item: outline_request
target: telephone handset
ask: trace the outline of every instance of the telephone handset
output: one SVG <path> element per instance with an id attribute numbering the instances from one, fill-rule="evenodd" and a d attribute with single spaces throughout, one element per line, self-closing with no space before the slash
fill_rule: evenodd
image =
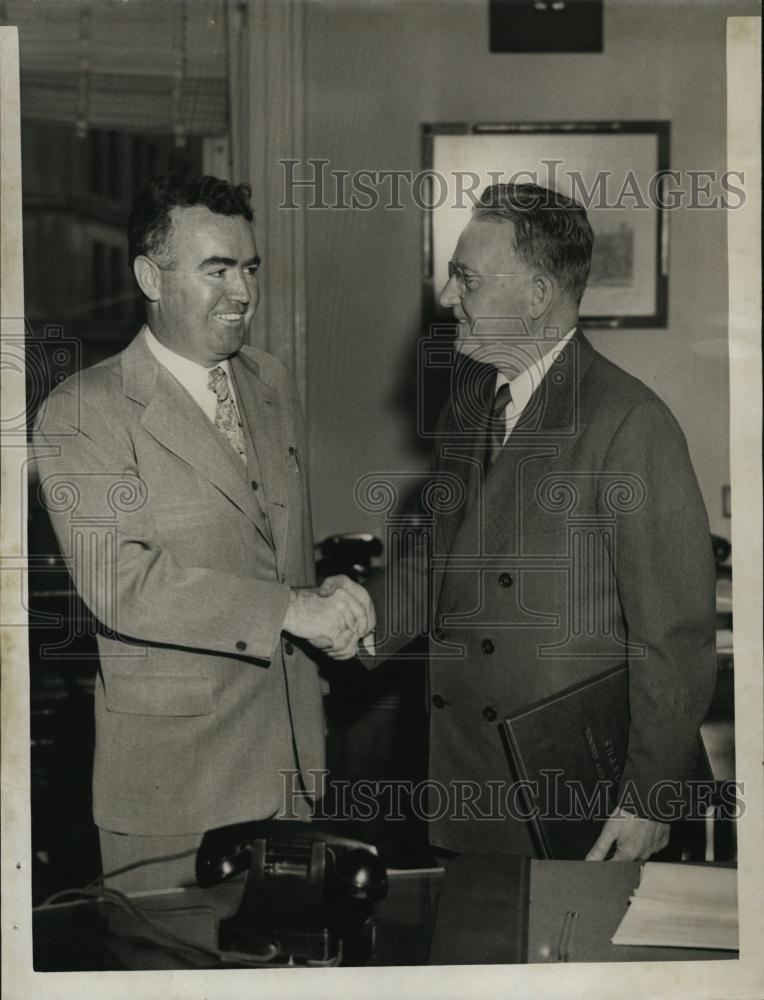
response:
<path id="1" fill-rule="evenodd" d="M 338 824 L 284 820 L 265 820 L 240 823 L 207 831 L 197 852 L 196 863 L 197 883 L 204 888 L 232 879 L 244 871 L 248 874 L 240 908 L 235 916 L 220 922 L 220 947 L 225 950 L 247 951 L 254 940 L 261 942 L 264 930 L 280 939 L 298 936 L 305 946 L 305 935 L 322 933 L 324 929 L 341 930 L 362 924 L 371 914 L 371 903 L 384 897 L 387 891 L 387 873 L 374 846 L 335 831 Z"/>
<path id="2" fill-rule="evenodd" d="M 326 862 L 324 867 L 325 891 L 337 891 L 357 899 L 377 900 L 383 898 L 387 890 L 386 871 L 375 847 L 357 839 L 342 835 L 319 823 L 287 820 L 266 820 L 239 823 L 205 832 L 196 860 L 197 883 L 202 887 L 209 887 L 251 869 L 255 842 L 264 842 L 262 876 L 276 880 L 305 880 L 310 878 L 310 864 L 314 845 L 325 848 Z"/>

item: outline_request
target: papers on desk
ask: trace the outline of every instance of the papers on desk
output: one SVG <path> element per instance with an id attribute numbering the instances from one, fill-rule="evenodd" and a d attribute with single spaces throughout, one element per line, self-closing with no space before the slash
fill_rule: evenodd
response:
<path id="1" fill-rule="evenodd" d="M 641 882 L 630 900 L 629 907 L 612 940 L 613 945 L 632 945 L 738 950 L 737 875 L 736 869 L 682 864 L 647 863 L 643 866 Z"/>

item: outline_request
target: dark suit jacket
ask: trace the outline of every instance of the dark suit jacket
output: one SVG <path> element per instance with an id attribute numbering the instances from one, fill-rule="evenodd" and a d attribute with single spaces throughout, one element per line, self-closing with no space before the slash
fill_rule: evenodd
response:
<path id="1" fill-rule="evenodd" d="M 291 587 L 315 583 L 313 549 L 306 480 L 289 449 L 304 453 L 304 428 L 296 387 L 281 362 L 247 346 L 230 362 L 249 443 L 247 468 L 179 383 L 155 359 L 140 335 L 121 353 L 69 379 L 52 393 L 38 417 L 35 441 L 42 492 L 63 552 L 70 557 L 75 586 L 100 623 L 94 776 L 94 815 L 99 827 L 134 834 L 192 834 L 223 824 L 270 816 L 283 805 L 283 780 L 278 770 L 308 769 L 324 767 L 322 702 L 316 665 L 280 635 Z"/>
<path id="2" fill-rule="evenodd" d="M 576 682 L 627 661 L 629 668 L 630 723 L 628 757 L 622 781 L 631 783 L 644 807 L 655 781 L 687 779 L 695 774 L 698 728 L 708 708 L 715 680 L 715 579 L 707 517 L 680 428 L 665 405 L 648 388 L 597 353 L 579 330 L 541 383 L 488 476 L 482 476 L 486 421 L 496 371 L 479 365 L 449 400 L 440 418 L 433 475 L 443 488 L 435 505 L 431 555 L 413 554 L 404 573 L 397 569 L 398 594 L 416 605 L 424 566 L 430 568 L 430 777 L 446 787 L 430 804 L 430 841 L 453 850 L 534 853 L 526 823 L 519 821 L 474 818 L 478 812 L 492 812 L 487 783 L 511 781 L 500 725 L 504 716 Z M 380 643 L 376 663 L 397 652 L 410 637 L 392 621 L 402 605 L 391 603 L 389 577 L 372 581 L 371 591 L 378 612 Z M 482 790 L 476 807 L 466 807 L 458 782 L 468 782 Z"/>

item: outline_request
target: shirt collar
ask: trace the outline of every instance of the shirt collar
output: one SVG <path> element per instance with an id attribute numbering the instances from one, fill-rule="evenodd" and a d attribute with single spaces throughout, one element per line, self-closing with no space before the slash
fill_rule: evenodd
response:
<path id="1" fill-rule="evenodd" d="M 149 328 L 148 324 L 144 324 L 142 331 L 144 335 L 147 345 L 155 357 L 184 387 L 201 386 L 206 389 L 210 371 L 215 365 L 206 367 L 180 355 L 168 348 L 158 340 Z M 228 358 L 217 363 L 225 371 L 230 383 L 231 377 L 230 362 Z"/>
<path id="2" fill-rule="evenodd" d="M 526 369 L 510 380 L 505 374 L 497 369 L 495 392 L 504 384 L 509 384 L 511 393 L 512 403 L 518 412 L 524 409 L 533 394 L 560 353 L 577 330 L 575 325 L 570 331 L 539 359 Z"/>

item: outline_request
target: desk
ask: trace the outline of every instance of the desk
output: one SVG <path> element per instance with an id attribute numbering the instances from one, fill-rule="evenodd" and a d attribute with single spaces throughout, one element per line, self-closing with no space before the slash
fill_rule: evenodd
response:
<path id="1" fill-rule="evenodd" d="M 641 864 L 626 862 L 542 861 L 506 856 L 462 857 L 451 862 L 449 877 L 442 890 L 433 937 L 431 958 L 434 964 L 522 963 L 552 963 L 560 961 L 560 948 L 566 912 L 577 912 L 575 936 L 570 940 L 567 961 L 602 962 L 676 961 L 734 959 L 738 954 L 730 951 L 656 947 L 612 946 L 611 939 L 625 914 L 630 896 L 639 883 Z"/>
<path id="2" fill-rule="evenodd" d="M 129 939 L 152 933 L 114 903 L 89 899 L 56 904 L 33 913 L 34 968 L 38 971 L 87 971 L 124 968 L 148 970 L 189 968 L 189 964 L 161 951 L 134 945 Z M 351 959 L 342 964 L 405 965 L 427 964 L 438 899 L 444 876 L 442 868 L 428 871 L 406 872 L 391 875 L 389 896 L 374 907 L 371 957 L 368 961 L 358 962 Z M 218 922 L 237 911 L 245 882 L 241 878 L 207 890 L 193 887 L 156 893 L 135 893 L 128 896 L 129 900 L 150 917 L 159 918 L 181 936 L 207 948 L 216 948 Z M 214 967 L 200 960 L 189 963 L 198 967 Z"/>
<path id="3" fill-rule="evenodd" d="M 371 923 L 371 953 L 363 963 L 346 956 L 343 964 L 400 965 L 461 964 L 488 962 L 558 962 L 557 943 L 565 912 L 570 909 L 580 913 L 570 961 L 656 961 L 737 958 L 734 952 L 612 946 L 609 941 L 626 909 L 629 897 L 639 880 L 639 863 L 544 861 L 489 856 L 454 859 L 446 880 L 443 870 L 391 873 L 389 897 L 376 905 Z M 147 931 L 112 903 L 87 900 L 56 905 L 34 912 L 35 969 L 39 971 L 84 971 L 120 968 L 137 969 L 177 969 L 191 966 L 212 967 L 201 961 L 186 963 L 159 950 L 132 944 L 128 936 Z M 216 943 L 218 920 L 235 912 L 244 886 L 242 880 L 210 889 L 190 888 L 154 894 L 135 894 L 129 898 L 145 913 L 162 917 L 181 935 L 213 949 Z"/>

